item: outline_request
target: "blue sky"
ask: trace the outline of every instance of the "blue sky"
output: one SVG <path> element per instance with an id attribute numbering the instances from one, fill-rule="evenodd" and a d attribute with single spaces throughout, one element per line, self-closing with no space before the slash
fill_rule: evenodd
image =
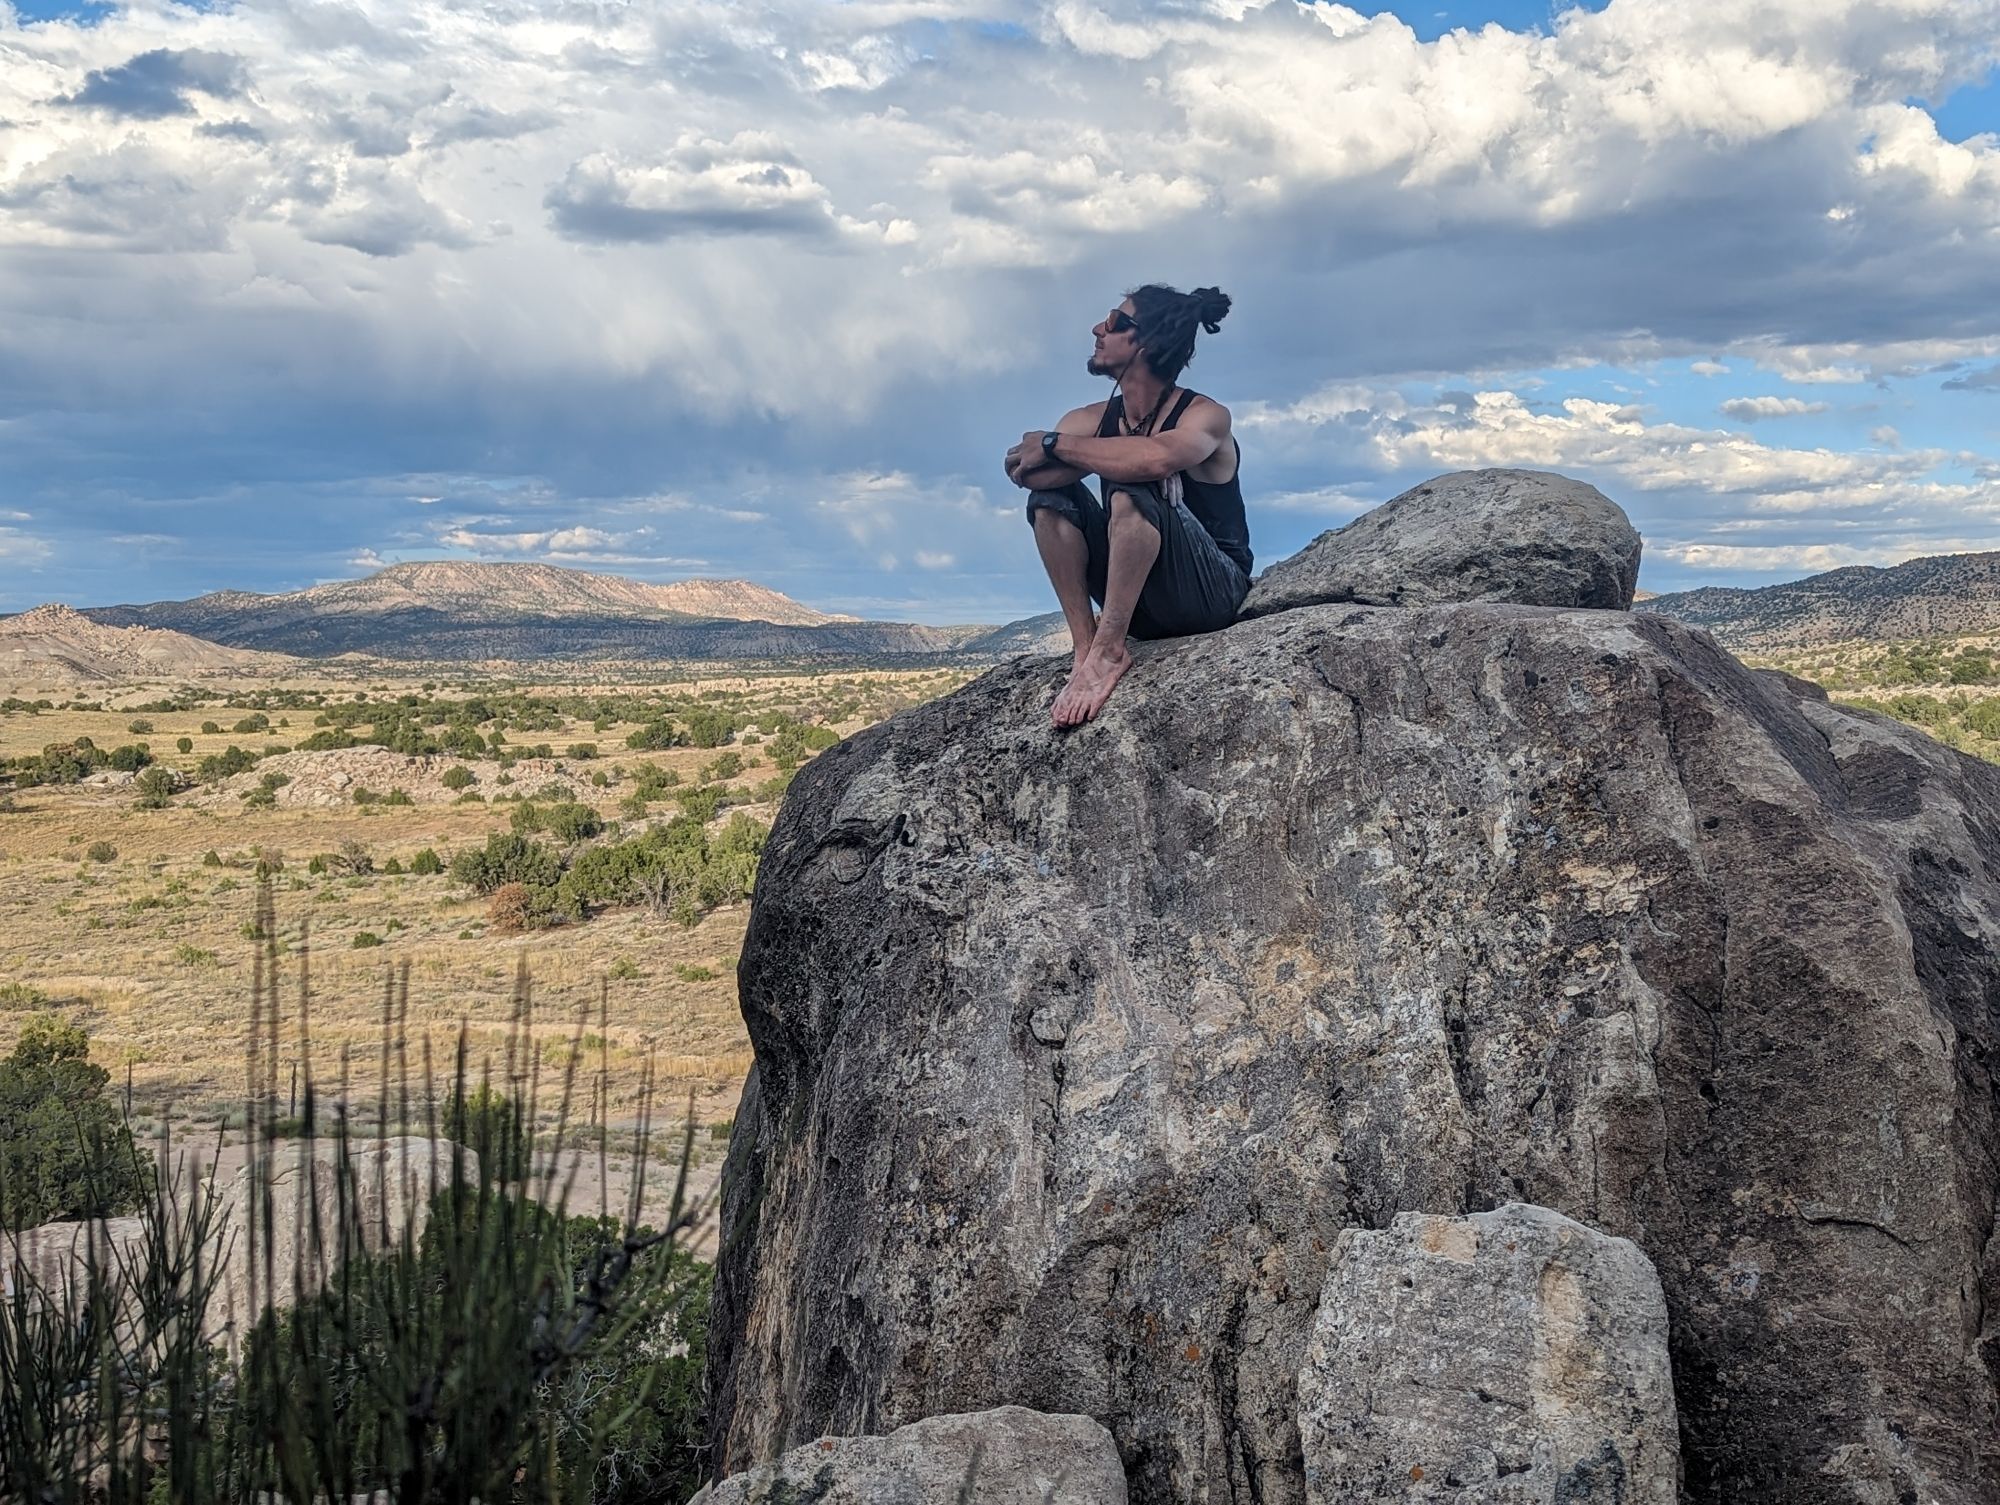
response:
<path id="1" fill-rule="evenodd" d="M 1243 443 L 1255 549 L 1265 563 L 1432 473 L 1491 463 L 1557 469 L 1589 479 L 1628 508 L 1648 541 L 1644 585 L 1752 584 L 2000 541 L 2000 1 L 1622 0 L 1576 12 L 1520 3 L 1352 9 L 1279 0 L 658 0 L 652 4 L 310 0 L 78 7 L 0 4 L 0 610 L 295 587 L 411 558 L 537 559 L 652 578 L 747 576 L 824 607 L 878 617 L 998 621 L 1046 608 L 1029 536 L 998 457 L 1013 438 L 1106 390 L 1082 371 L 1092 321 L 1138 281 L 1222 285 L 1237 305 L 1187 376 L 1232 407 Z"/>

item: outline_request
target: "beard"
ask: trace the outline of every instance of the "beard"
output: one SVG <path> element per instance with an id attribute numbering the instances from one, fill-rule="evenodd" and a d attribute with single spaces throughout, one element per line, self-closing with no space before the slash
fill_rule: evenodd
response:
<path id="1" fill-rule="evenodd" d="M 1093 376 L 1102 376 L 1106 377 L 1115 376 L 1115 371 L 1094 355 L 1087 360 L 1086 367 L 1086 372 Z"/>

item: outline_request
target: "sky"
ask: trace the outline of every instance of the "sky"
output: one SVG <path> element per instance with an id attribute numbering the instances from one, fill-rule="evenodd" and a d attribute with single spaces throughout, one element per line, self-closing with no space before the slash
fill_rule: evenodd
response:
<path id="1" fill-rule="evenodd" d="M 1004 621 L 1051 608 L 1003 450 L 1110 389 L 1084 372 L 1092 325 L 1135 284 L 1220 285 L 1236 302 L 1185 378 L 1231 408 L 1260 566 L 1432 474 L 1492 464 L 1554 469 L 1590 481 L 1626 508 L 1646 540 L 1642 586 L 1750 585 L 2000 542 L 2000 0 L 1625 0 L 1571 9 L 1512 0 L 1378 7 L 1268 0 L 220 0 L 206 4 L 0 0 L 0 611 L 297 588 L 415 559 L 535 560 L 653 579 L 747 577 L 832 612 L 937 622 Z"/>

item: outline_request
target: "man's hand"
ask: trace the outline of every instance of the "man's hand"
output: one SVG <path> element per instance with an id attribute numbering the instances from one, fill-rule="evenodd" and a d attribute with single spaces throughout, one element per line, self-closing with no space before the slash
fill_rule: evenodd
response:
<path id="1" fill-rule="evenodd" d="M 1032 489 L 1035 483 L 1032 477 L 1038 469 L 1048 468 L 1042 448 L 1043 430 L 1025 432 L 1021 441 L 1006 452 L 1005 468 L 1008 478 L 1018 486 Z"/>

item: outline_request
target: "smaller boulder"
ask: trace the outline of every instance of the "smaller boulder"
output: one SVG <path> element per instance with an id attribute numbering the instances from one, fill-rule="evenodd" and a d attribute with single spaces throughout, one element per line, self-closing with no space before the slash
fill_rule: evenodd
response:
<path id="1" fill-rule="evenodd" d="M 698 1493 L 689 1505 L 747 1505 L 768 1500 L 812 1500 L 818 1505 L 1091 1505 L 1125 1505 L 1127 1494 L 1122 1464 L 1110 1432 L 1086 1415 L 1051 1415 L 1012 1406 L 981 1412 L 933 1417 L 880 1436 L 829 1437 L 798 1447 L 771 1462 L 735 1475 Z"/>
<path id="2" fill-rule="evenodd" d="M 1464 1217 L 1400 1213 L 1388 1230 L 1347 1229 L 1336 1243 L 1299 1384 L 1300 1426 L 1311 1505 L 1382 1499 L 1473 1500 L 1523 1505 L 1674 1505 L 1679 1497 L 1678 1429 L 1667 1346 L 1667 1314 L 1656 1271 L 1639 1248 L 1541 1207 L 1518 1204 Z"/>
<path id="3" fill-rule="evenodd" d="M 1486 468 L 1453 473 L 1425 481 L 1273 565 L 1253 584 L 1239 615 L 1247 619 L 1301 607 L 1333 603 L 1412 607 L 1468 601 L 1568 608 L 1630 609 L 1637 578 L 1642 542 L 1623 510 L 1592 486 L 1551 472 Z"/>

